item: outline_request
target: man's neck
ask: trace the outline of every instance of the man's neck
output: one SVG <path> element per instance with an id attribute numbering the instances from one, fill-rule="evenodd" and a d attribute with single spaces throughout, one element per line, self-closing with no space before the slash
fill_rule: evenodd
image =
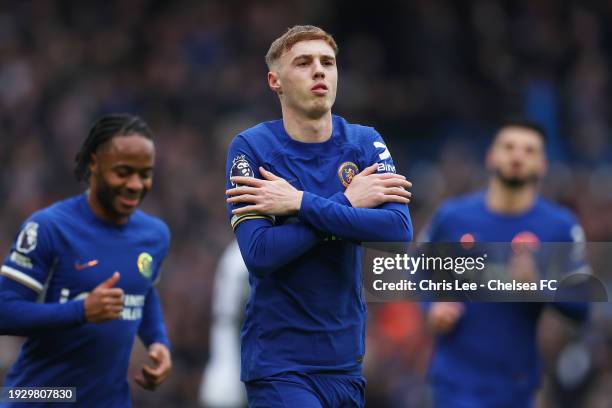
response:
<path id="1" fill-rule="evenodd" d="M 332 120 L 331 111 L 329 111 L 321 117 L 313 118 L 304 117 L 303 115 L 299 115 L 287 108 L 283 108 L 283 116 L 284 128 L 291 138 L 297 141 L 308 143 L 319 143 L 327 141 L 331 137 L 332 131 Z"/>
<path id="2" fill-rule="evenodd" d="M 496 178 L 492 178 L 490 182 L 486 195 L 486 204 L 489 209 L 497 213 L 506 214 L 519 214 L 529 210 L 533 205 L 536 199 L 537 193 L 537 187 L 535 183 L 531 183 L 519 188 L 514 188 L 504 185 L 503 182 Z"/>
<path id="3" fill-rule="evenodd" d="M 96 199 L 90 188 L 87 192 L 87 202 L 94 215 L 100 219 L 106 222 L 119 225 L 124 224 L 128 222 L 129 218 L 128 216 L 123 217 L 119 216 L 112 216 L 105 210 L 103 205 Z"/>

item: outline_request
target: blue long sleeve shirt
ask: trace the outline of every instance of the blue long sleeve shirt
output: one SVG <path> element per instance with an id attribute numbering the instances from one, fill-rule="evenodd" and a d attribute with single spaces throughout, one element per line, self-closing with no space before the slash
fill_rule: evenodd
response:
<path id="1" fill-rule="evenodd" d="M 378 163 L 379 172 L 395 172 L 395 166 L 382 138 L 374 129 L 348 123 L 341 117 L 333 116 L 333 130 L 330 139 L 321 143 L 304 143 L 294 140 L 286 133 L 282 120 L 265 122 L 243 132 L 234 138 L 229 150 L 226 172 L 228 188 L 233 188 L 230 176 L 249 176 L 261 178 L 258 170 L 260 166 L 285 179 L 296 188 L 304 192 L 301 207 L 297 215 L 289 217 L 252 214 L 234 216 L 231 212 L 234 206 L 228 204 L 228 214 L 250 275 L 251 290 L 242 331 L 242 381 L 249 381 L 287 371 L 308 372 L 334 372 L 360 375 L 365 346 L 366 305 L 363 297 L 360 243 L 370 241 L 408 241 L 412 239 L 412 226 L 407 206 L 390 202 L 374 209 L 352 208 L 343 193 L 354 176 L 373 163 Z"/>

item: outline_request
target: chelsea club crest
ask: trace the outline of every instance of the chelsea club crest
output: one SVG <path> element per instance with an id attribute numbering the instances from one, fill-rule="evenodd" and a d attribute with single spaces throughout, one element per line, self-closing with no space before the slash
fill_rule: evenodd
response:
<path id="1" fill-rule="evenodd" d="M 359 171 L 359 170 L 356 164 L 352 162 L 344 162 L 339 166 L 338 171 L 338 176 L 342 184 L 346 188 L 350 184 L 353 178 Z"/>

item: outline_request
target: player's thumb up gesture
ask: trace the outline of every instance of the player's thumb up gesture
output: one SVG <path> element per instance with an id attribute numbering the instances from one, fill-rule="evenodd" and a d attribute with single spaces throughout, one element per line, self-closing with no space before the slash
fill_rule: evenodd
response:
<path id="1" fill-rule="evenodd" d="M 111 320 L 117 319 L 120 315 L 123 309 L 124 299 L 123 301 L 124 293 L 122 289 L 114 287 L 119 280 L 120 276 L 119 272 L 115 272 L 111 277 L 97 286 L 85 299 L 84 304 L 86 320 L 93 323 L 100 323 Z"/>

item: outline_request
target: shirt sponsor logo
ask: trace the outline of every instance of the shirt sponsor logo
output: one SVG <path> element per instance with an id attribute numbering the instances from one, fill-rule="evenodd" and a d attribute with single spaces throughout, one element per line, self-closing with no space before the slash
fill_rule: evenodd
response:
<path id="1" fill-rule="evenodd" d="M 153 261 L 153 257 L 148 253 L 144 252 L 139 255 L 137 262 L 138 270 L 145 278 L 150 279 L 152 275 L 153 271 L 152 266 Z"/>
<path id="2" fill-rule="evenodd" d="M 145 302 L 145 295 L 125 294 L 124 297 L 124 306 L 119 319 L 121 320 L 134 321 L 142 318 L 142 312 Z M 59 303 L 65 303 L 69 300 L 70 292 L 68 288 L 61 289 Z M 74 300 L 81 300 L 86 298 L 89 294 L 89 292 L 82 292 L 75 297 Z"/>
<path id="3" fill-rule="evenodd" d="M 387 163 L 378 163 L 378 167 L 377 172 L 384 173 L 396 173 L 396 169 L 395 166 Z"/>
<path id="4" fill-rule="evenodd" d="M 141 319 L 142 315 L 142 308 L 144 307 L 145 299 L 145 295 L 140 295 L 126 294 L 124 297 L 124 308 L 122 311 L 120 319 L 125 320 L 137 320 Z"/>
<path id="5" fill-rule="evenodd" d="M 37 237 L 39 224 L 35 222 L 28 222 L 19 234 L 17 239 L 16 248 L 19 252 L 26 254 L 32 251 L 36 248 L 37 244 Z"/>
<path id="6" fill-rule="evenodd" d="M 352 180 L 359 171 L 359 170 L 356 164 L 352 162 L 344 162 L 339 166 L 337 174 L 342 184 L 345 188 L 352 182 Z"/>

